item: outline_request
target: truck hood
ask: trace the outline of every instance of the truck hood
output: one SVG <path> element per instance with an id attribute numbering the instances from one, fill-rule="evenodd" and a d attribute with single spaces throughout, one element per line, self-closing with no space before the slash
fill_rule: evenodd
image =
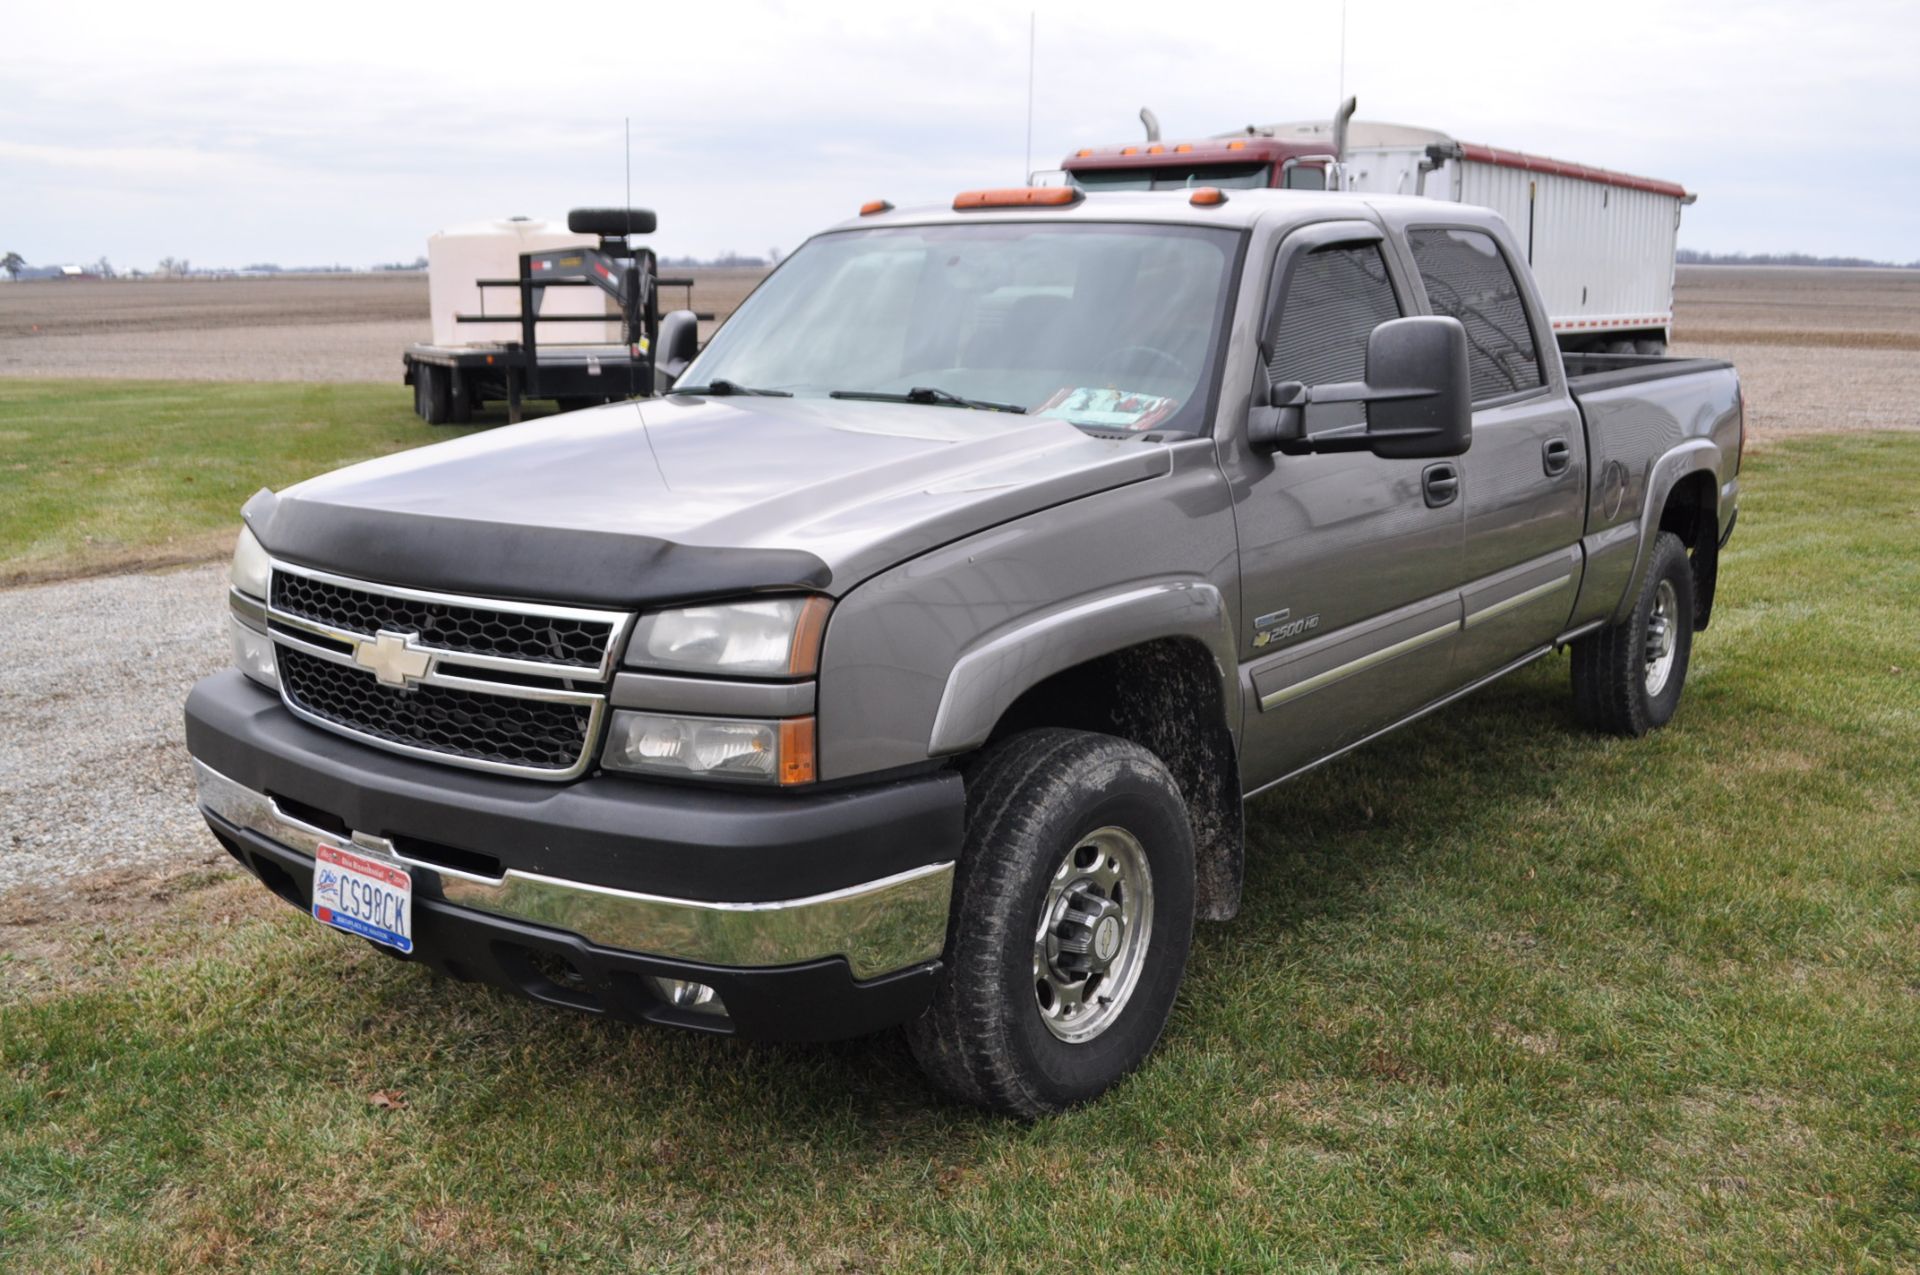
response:
<path id="1" fill-rule="evenodd" d="M 627 607 L 664 600 L 774 588 L 843 591 L 865 577 L 941 543 L 1034 511 L 1169 471 L 1166 449 L 1136 440 L 1099 440 L 1060 420 L 929 406 L 815 399 L 669 398 L 610 406 L 493 430 L 346 468 L 249 501 L 246 521 L 274 555 L 303 565 L 390 583 L 480 595 Z"/>

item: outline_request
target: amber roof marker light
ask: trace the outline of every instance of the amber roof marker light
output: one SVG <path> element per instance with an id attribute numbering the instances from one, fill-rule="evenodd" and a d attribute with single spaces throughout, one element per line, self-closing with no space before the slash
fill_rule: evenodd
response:
<path id="1" fill-rule="evenodd" d="M 1189 201 L 1192 206 L 1217 206 L 1226 203 L 1226 196 L 1218 187 L 1196 187 L 1191 191 Z"/>
<path id="2" fill-rule="evenodd" d="M 859 210 L 859 215 L 864 217 L 892 211 L 895 206 L 889 201 L 882 199 L 877 199 L 864 203 Z"/>
<path id="3" fill-rule="evenodd" d="M 1025 207 L 1056 207 L 1070 205 L 1084 197 L 1080 188 L 1069 186 L 1048 186 L 990 189 L 966 191 L 956 195 L 952 205 L 954 210 Z"/>

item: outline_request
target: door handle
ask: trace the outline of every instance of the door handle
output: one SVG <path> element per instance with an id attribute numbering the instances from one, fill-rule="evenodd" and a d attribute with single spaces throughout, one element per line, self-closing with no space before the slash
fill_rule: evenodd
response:
<path id="1" fill-rule="evenodd" d="M 1458 495 L 1460 482 L 1459 470 L 1451 463 L 1439 463 L 1427 467 L 1423 472 L 1422 487 L 1426 505 L 1431 508 L 1438 508 L 1452 503 Z"/>
<path id="2" fill-rule="evenodd" d="M 1571 465 L 1572 455 L 1569 444 L 1565 438 L 1556 437 L 1546 440 L 1542 449 L 1544 472 L 1549 476 L 1557 476 L 1566 472 Z"/>

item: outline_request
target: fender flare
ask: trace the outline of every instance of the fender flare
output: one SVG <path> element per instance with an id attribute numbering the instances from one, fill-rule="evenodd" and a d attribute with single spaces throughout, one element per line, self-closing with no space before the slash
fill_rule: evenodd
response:
<path id="1" fill-rule="evenodd" d="M 949 672 L 931 730 L 929 756 L 962 753 L 983 745 L 1004 712 L 1024 693 L 1051 676 L 1088 661 L 1155 639 L 1192 638 L 1201 641 L 1212 654 L 1229 731 L 1238 745 L 1237 659 L 1225 600 L 1217 586 L 1198 578 L 1163 578 L 1078 597 L 987 632 L 963 649 Z"/>
<path id="2" fill-rule="evenodd" d="M 1639 543 L 1634 568 L 1625 590 L 1610 619 L 1610 623 L 1618 623 L 1629 613 L 1641 590 L 1667 501 L 1678 483 L 1702 471 L 1712 477 L 1712 498 L 1717 509 L 1720 492 L 1719 476 L 1722 451 L 1711 439 L 1695 438 L 1679 444 L 1662 454 L 1651 466 L 1640 521 Z"/>

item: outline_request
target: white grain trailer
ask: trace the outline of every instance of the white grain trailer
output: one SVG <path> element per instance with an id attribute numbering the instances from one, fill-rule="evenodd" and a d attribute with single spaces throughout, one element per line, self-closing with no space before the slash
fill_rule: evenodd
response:
<path id="1" fill-rule="evenodd" d="M 1679 184 L 1463 141 L 1436 130 L 1345 118 L 1255 126 L 1190 141 L 1162 141 L 1150 112 L 1142 112 L 1149 129 L 1147 141 L 1081 149 L 1061 163 L 1069 180 L 1089 190 L 1169 188 L 1190 185 L 1348 190 L 1371 193 L 1418 195 L 1490 207 L 1502 214 L 1525 249 L 1562 349 L 1622 353 L 1663 353 L 1671 332 L 1675 250 L 1681 209 L 1696 198 Z"/>
<path id="2" fill-rule="evenodd" d="M 1561 346 L 1570 350 L 1663 353 L 1671 334 L 1676 243 L 1682 208 L 1697 198 L 1679 184 L 1460 140 L 1431 129 L 1357 120 L 1349 123 L 1337 183 L 1350 191 L 1420 195 L 1492 208 L 1503 216 L 1525 250 Z M 1333 124 L 1318 122 L 1271 126 L 1275 139 L 1331 140 Z"/>

